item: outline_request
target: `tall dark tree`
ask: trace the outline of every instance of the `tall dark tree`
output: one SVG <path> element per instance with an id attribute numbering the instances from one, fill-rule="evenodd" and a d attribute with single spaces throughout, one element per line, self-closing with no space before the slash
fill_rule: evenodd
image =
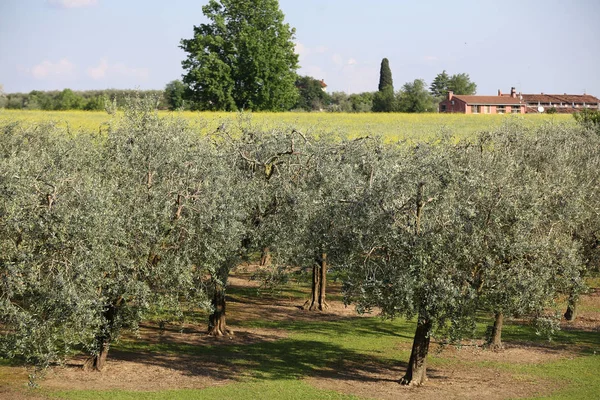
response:
<path id="1" fill-rule="evenodd" d="M 393 92 L 393 82 L 391 70 L 389 64 L 389 60 L 386 58 L 384 58 L 381 63 L 380 72 L 380 77 L 378 89 L 380 91 L 384 91 L 384 88 L 391 87 Z"/>
<path id="2" fill-rule="evenodd" d="M 379 84 L 378 88 L 378 92 L 375 93 L 373 99 L 373 107 L 372 111 L 377 112 L 391 112 L 396 110 L 396 102 L 394 96 L 393 81 L 388 59 L 384 58 L 381 63 Z"/>
<path id="3" fill-rule="evenodd" d="M 233 110 L 242 109 L 278 111 L 289 109 L 295 104 L 298 94 L 295 84 L 298 65 L 298 56 L 294 51 L 294 29 L 284 22 L 284 15 L 281 11 L 277 0 L 212 0 L 203 7 L 203 12 L 210 22 L 194 27 L 194 36 L 190 39 L 183 39 L 180 46 L 187 54 L 187 58 L 181 62 L 185 72 L 183 82 L 189 87 L 188 97 L 194 104 L 195 108 L 210 110 Z"/>

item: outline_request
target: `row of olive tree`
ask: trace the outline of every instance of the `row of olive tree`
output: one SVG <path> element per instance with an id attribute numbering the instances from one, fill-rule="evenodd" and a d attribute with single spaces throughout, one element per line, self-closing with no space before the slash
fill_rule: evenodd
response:
<path id="1" fill-rule="evenodd" d="M 300 266 L 312 269 L 312 295 L 304 307 L 310 310 L 325 310 L 327 269 L 331 264 L 344 274 L 346 298 L 362 312 L 377 308 L 386 316 L 418 317 L 410 366 L 402 382 L 421 385 L 426 377 L 425 360 L 433 333 L 455 341 L 473 332 L 476 310 L 493 313 L 495 321 L 489 344 L 500 347 L 503 317 L 529 316 L 543 322 L 550 320 L 546 311 L 559 294 L 568 294 L 574 306 L 587 270 L 597 267 L 599 188 L 597 173 L 599 136 L 590 130 L 550 125 L 533 131 L 511 123 L 496 132 L 482 134 L 473 142 L 454 144 L 448 137 L 435 144 L 384 144 L 376 139 L 317 138 L 292 129 L 265 131 L 248 121 L 221 126 L 216 133 L 201 138 L 182 121 L 157 117 L 152 104 L 137 98 L 122 118 L 114 119 L 106 135 L 69 135 L 51 124 L 30 129 L 17 124 L 3 126 L 0 141 L 0 313 L 3 333 L 0 350 L 3 357 L 20 357 L 41 366 L 60 360 L 76 348 L 90 353 L 90 366 L 102 370 L 110 347 L 123 329 L 134 329 L 152 310 L 167 309 L 176 314 L 189 304 L 210 309 L 208 334 L 227 335 L 225 294 L 229 273 L 247 254 L 260 251 L 270 256 L 273 267 Z"/>
<path id="2" fill-rule="evenodd" d="M 137 99 L 122 118 L 113 121 L 106 135 L 79 134 L 74 136 L 52 125 L 26 127 L 16 124 L 3 126 L 0 140 L 0 274 L 2 278 L 0 294 L 0 311 L 3 333 L 0 346 L 3 357 L 20 357 L 42 367 L 61 359 L 75 348 L 91 353 L 89 366 L 100 370 L 104 366 L 110 345 L 124 328 L 134 328 L 153 309 L 166 308 L 176 313 L 183 301 L 212 307 L 206 297 L 223 283 L 221 271 L 236 264 L 244 231 L 244 191 L 223 145 L 209 137 L 200 138 L 179 121 L 159 118 L 146 100 Z"/>

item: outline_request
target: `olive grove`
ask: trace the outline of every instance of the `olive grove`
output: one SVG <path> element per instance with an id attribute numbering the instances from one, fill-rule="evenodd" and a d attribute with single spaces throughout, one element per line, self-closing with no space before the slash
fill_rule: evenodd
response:
<path id="1" fill-rule="evenodd" d="M 586 272 L 598 269 L 600 134 L 585 126 L 549 125 L 530 129 L 511 121 L 499 129 L 461 142 L 442 134 L 435 143 L 386 143 L 377 138 L 348 139 L 303 133 L 291 127 L 265 130 L 243 115 L 237 124 L 224 123 L 217 131 L 203 136 L 179 119 L 158 117 L 152 99 L 133 98 L 123 115 L 114 115 L 106 133 L 73 133 L 54 124 L 5 123 L 0 134 L 0 357 L 21 359 L 42 369 L 77 352 L 89 355 L 88 368 L 103 370 L 111 346 L 125 330 L 134 330 L 154 313 L 178 319 L 187 308 L 206 310 L 209 335 L 219 336 L 232 334 L 226 322 L 226 293 L 230 272 L 243 261 L 261 254 L 270 256 L 270 268 L 303 268 L 312 271 L 310 297 L 303 308 L 314 311 L 326 309 L 328 267 L 333 266 L 344 281 L 344 298 L 361 312 L 379 311 L 383 316 L 414 318 L 416 325 L 411 355 L 401 384 L 420 385 L 426 381 L 427 356 L 432 339 L 452 343 L 473 337 L 478 315 L 490 317 L 489 347 L 500 349 L 503 319 L 517 317 L 536 321 L 540 329 L 553 330 L 559 317 L 551 312 L 561 300 L 569 299 L 568 317 L 574 317 L 578 297 L 585 289 Z"/>

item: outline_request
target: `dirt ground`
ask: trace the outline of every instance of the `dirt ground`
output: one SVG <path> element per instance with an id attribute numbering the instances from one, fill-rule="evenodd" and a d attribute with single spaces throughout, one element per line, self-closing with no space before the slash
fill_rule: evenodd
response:
<path id="1" fill-rule="evenodd" d="M 521 376 L 490 367 L 483 367 L 481 362 L 524 363 L 543 363 L 574 355 L 567 349 L 526 344 L 509 344 L 506 349 L 499 352 L 487 351 L 475 346 L 466 346 L 462 348 L 446 347 L 441 350 L 441 356 L 459 361 L 428 368 L 428 384 L 418 388 L 402 387 L 397 381 L 404 374 L 405 364 L 392 366 L 388 364 L 367 361 L 355 366 L 350 360 L 337 370 L 325 371 L 303 379 L 314 387 L 378 399 L 416 399 L 420 400 L 459 399 L 498 399 L 527 397 L 544 394 L 558 388 L 557 383 Z M 90 389 L 97 390 L 116 389 L 150 391 L 191 388 L 203 388 L 228 384 L 238 380 L 247 372 L 221 363 L 204 355 L 194 355 L 120 352 L 111 350 L 107 367 L 100 373 L 83 371 L 84 358 L 71 359 L 66 365 L 52 368 L 41 383 L 44 388 L 54 390 Z M 356 317 L 354 309 L 336 301 L 329 301 L 330 307 L 326 312 L 314 313 L 300 310 L 301 301 L 297 298 L 270 300 L 232 297 L 228 299 L 229 321 L 235 331 L 232 337 L 213 338 L 206 336 L 203 327 L 189 325 L 162 331 L 151 325 L 143 325 L 139 333 L 145 341 L 159 343 L 173 343 L 200 346 L 224 346 L 272 342 L 288 337 L 286 330 L 238 327 L 241 321 L 267 317 L 278 321 L 293 320 L 297 321 L 334 320 Z M 574 329 L 600 332 L 600 313 L 594 312 L 600 308 L 600 291 L 598 290 L 583 298 L 576 323 L 563 323 L 563 329 Z M 36 398 L 36 394 L 10 389 L 16 386 L 3 385 L 0 375 L 0 398 L 15 399 Z M 243 275 L 230 278 L 230 286 L 245 287 L 258 285 Z M 26 381 L 27 374 L 24 368 L 10 368 Z M 410 350 L 410 343 L 400 345 L 399 350 Z M 435 344 L 431 349 L 437 352 Z M 244 312 L 235 312 L 243 308 Z"/>

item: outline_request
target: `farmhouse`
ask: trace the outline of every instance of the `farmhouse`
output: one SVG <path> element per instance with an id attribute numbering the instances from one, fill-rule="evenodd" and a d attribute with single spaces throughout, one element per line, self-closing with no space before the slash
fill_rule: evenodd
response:
<path id="1" fill-rule="evenodd" d="M 325 83 L 323 79 L 320 80 L 321 89 L 325 92 L 328 90 L 326 89 L 328 85 Z"/>
<path id="2" fill-rule="evenodd" d="M 522 94 L 521 96 L 526 106 L 526 113 L 541 113 L 551 111 L 557 113 L 572 113 L 580 111 L 584 109 L 600 110 L 600 99 L 588 94 L 579 95 L 567 94 L 557 95 L 559 94 L 542 94 Z"/>
<path id="3" fill-rule="evenodd" d="M 542 113 L 546 112 L 559 113 L 574 113 L 585 109 L 596 110 L 600 110 L 600 99 L 588 94 L 579 95 L 567 94 L 560 95 L 556 94 L 517 94 L 514 86 L 509 94 L 504 94 L 498 89 L 498 96 L 477 96 L 455 95 L 450 90 L 446 99 L 439 103 L 439 112 L 450 113 L 479 114 L 496 114 L 513 113 L 517 114 L 530 113 Z"/>
<path id="4" fill-rule="evenodd" d="M 444 113 L 482 114 L 502 114 L 506 113 L 521 114 L 525 113 L 525 103 L 518 97 L 513 87 L 510 95 L 504 95 L 499 91 L 498 96 L 457 95 L 454 95 L 452 91 L 449 91 L 446 99 L 439 103 L 439 112 Z"/>

